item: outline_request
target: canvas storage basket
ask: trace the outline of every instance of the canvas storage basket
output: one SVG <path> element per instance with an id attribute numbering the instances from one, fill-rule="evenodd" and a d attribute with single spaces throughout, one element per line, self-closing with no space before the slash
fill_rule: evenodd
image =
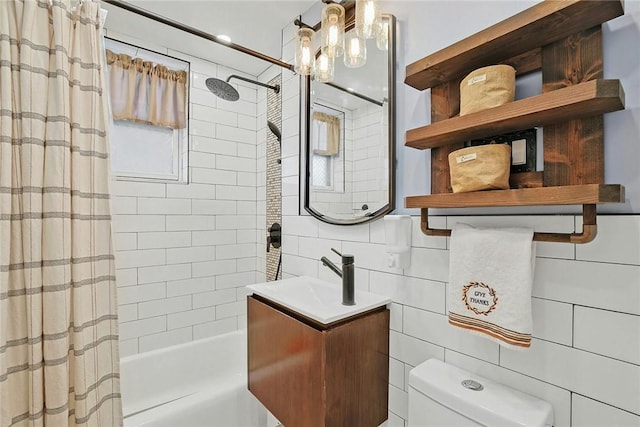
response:
<path id="1" fill-rule="evenodd" d="M 460 85 L 460 116 L 499 106 L 513 101 L 515 94 L 515 69 L 508 65 L 495 65 L 477 69 L 466 76 L 462 81 Z"/>
<path id="2" fill-rule="evenodd" d="M 489 144 L 464 148 L 450 153 L 448 157 L 450 169 L 451 185 L 454 193 L 470 192 L 474 191 L 496 189 L 509 189 L 509 180 L 511 161 L 511 147 L 506 144 Z"/>

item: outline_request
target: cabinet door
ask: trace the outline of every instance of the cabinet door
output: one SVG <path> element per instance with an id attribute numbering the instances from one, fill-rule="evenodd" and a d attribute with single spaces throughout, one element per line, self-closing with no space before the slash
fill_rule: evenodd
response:
<path id="1" fill-rule="evenodd" d="M 326 426 L 335 427 L 372 427 L 380 425 L 387 418 L 389 378 L 389 309 L 368 314 L 333 328 L 326 332 L 326 417 Z"/>
<path id="2" fill-rule="evenodd" d="M 251 297 L 248 297 L 248 379 L 250 391 L 286 426 L 299 426 L 312 427 L 325 425 L 324 408 L 325 406 L 323 384 L 325 366 L 324 355 L 324 332 L 319 331 Z"/>

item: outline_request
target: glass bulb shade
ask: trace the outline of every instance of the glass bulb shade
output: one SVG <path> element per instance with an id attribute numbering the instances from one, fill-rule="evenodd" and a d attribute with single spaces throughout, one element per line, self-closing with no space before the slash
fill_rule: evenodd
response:
<path id="1" fill-rule="evenodd" d="M 356 0 L 356 13 L 355 26 L 358 36 L 370 39 L 376 37 L 376 33 L 377 27 L 380 17 L 376 0 Z"/>
<path id="2" fill-rule="evenodd" d="M 378 25 L 378 29 L 376 35 L 376 44 L 379 50 L 388 50 L 389 30 L 389 26 L 388 22 L 383 22 L 381 21 Z"/>
<path id="3" fill-rule="evenodd" d="M 331 82 L 334 77 L 334 68 L 335 60 L 322 52 L 316 59 L 315 63 L 314 74 L 314 80 L 321 82 Z"/>
<path id="4" fill-rule="evenodd" d="M 345 8 L 337 3 L 326 4 L 322 11 L 321 30 L 321 52 L 333 58 L 342 54 L 343 50 L 345 21 Z"/>
<path id="5" fill-rule="evenodd" d="M 357 68 L 366 64 L 366 39 L 357 35 L 356 30 L 350 30 L 345 36 L 345 42 L 344 65 L 350 68 Z"/>
<path id="6" fill-rule="evenodd" d="M 313 68 L 314 60 L 314 52 L 312 40 L 315 33 L 311 28 L 300 28 L 297 32 L 295 51 L 294 69 L 297 74 L 304 75 L 310 75 Z"/>

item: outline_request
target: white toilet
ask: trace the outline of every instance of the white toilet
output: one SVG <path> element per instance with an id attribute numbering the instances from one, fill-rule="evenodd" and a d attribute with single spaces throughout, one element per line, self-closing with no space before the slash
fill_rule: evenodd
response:
<path id="1" fill-rule="evenodd" d="M 553 410 L 551 405 L 547 402 L 447 364 L 435 359 L 430 359 L 410 371 L 409 384 L 409 427 L 474 427 L 478 426 L 501 427 L 540 427 L 553 425 Z"/>

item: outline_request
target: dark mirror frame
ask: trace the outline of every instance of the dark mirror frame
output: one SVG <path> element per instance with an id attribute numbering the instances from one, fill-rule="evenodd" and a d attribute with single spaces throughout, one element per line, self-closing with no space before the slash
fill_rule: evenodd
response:
<path id="1" fill-rule="evenodd" d="M 311 89 L 311 76 L 304 76 L 304 93 L 301 118 L 300 129 L 302 137 L 300 150 L 303 161 L 300 169 L 305 172 L 301 176 L 300 188 L 304 195 L 304 209 L 316 218 L 324 222 L 337 225 L 355 225 L 371 221 L 392 212 L 395 208 L 395 190 L 396 158 L 395 153 L 396 141 L 396 95 L 395 91 L 396 77 L 395 67 L 396 55 L 396 17 L 391 14 L 381 14 L 381 17 L 389 20 L 388 70 L 388 105 L 389 115 L 388 120 L 389 124 L 388 143 L 388 168 L 389 172 L 388 181 L 389 199 L 386 205 L 373 212 L 369 212 L 365 216 L 348 220 L 333 218 L 314 210 L 310 205 L 310 160 L 309 155 L 310 131 Z"/>

